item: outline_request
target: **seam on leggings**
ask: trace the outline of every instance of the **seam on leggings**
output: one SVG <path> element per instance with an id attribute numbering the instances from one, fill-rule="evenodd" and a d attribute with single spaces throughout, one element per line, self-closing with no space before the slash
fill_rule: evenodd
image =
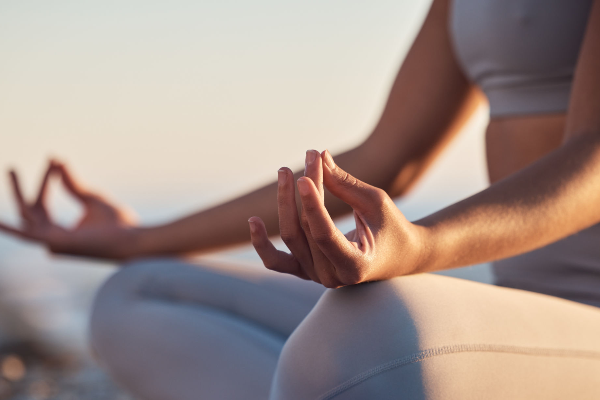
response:
<path id="1" fill-rule="evenodd" d="M 345 391 L 371 378 L 384 372 L 410 364 L 416 363 L 432 357 L 448 354 L 466 352 L 492 352 L 551 357 L 562 357 L 592 359 L 600 360 L 600 352 L 594 351 L 559 349 L 527 347 L 506 345 L 480 344 L 463 344 L 461 345 L 451 345 L 428 349 L 385 363 L 359 374 L 334 388 L 318 398 L 318 400 L 328 400 L 333 398 Z"/>

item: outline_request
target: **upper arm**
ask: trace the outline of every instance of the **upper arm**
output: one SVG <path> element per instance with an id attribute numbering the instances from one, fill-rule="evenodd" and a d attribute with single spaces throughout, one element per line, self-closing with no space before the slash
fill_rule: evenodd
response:
<path id="1" fill-rule="evenodd" d="M 584 38 L 576 67 L 566 125 L 565 138 L 567 140 L 573 137 L 588 134 L 600 135 L 600 0 L 595 0 L 592 5 Z"/>
<path id="2" fill-rule="evenodd" d="M 379 121 L 371 135 L 362 146 L 366 157 L 372 163 L 385 164 L 385 168 L 378 169 L 388 176 L 380 176 L 376 186 L 383 187 L 392 195 L 398 195 L 405 191 L 449 140 L 476 107 L 480 99 L 478 92 L 463 73 L 457 61 L 453 50 L 448 27 L 450 0 L 434 0 L 422 27 L 404 61 L 398 73 Z"/>

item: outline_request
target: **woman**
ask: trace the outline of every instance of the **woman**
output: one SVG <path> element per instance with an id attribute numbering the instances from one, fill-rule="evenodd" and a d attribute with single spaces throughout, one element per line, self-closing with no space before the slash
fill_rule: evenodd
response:
<path id="1" fill-rule="evenodd" d="M 304 175 L 282 168 L 277 182 L 229 202 L 159 227 L 136 227 L 121 209 L 77 183 L 63 165 L 51 163 L 35 203 L 23 201 L 15 173 L 11 174 L 24 222 L 23 230 L 4 226 L 4 231 L 46 244 L 54 252 L 118 259 L 176 255 L 209 250 L 246 241 L 248 216 L 253 244 L 267 267 L 285 274 L 251 272 L 235 267 L 195 266 L 167 258 L 133 262 L 109 279 L 97 296 L 91 323 L 92 344 L 102 362 L 122 385 L 143 399 L 253 398 L 296 399 L 416 398 L 420 399 L 593 398 L 600 394 L 600 309 L 600 295 L 600 159 L 600 0 L 579 1 L 489 0 L 434 0 L 423 26 L 399 72 L 379 122 L 363 144 L 334 158 L 326 152 L 308 151 Z M 481 87 L 490 101 L 491 118 L 486 134 L 490 188 L 414 223 L 408 222 L 389 198 L 407 193 L 478 103 L 477 86 Z M 68 231 L 53 224 L 44 207 L 46 180 L 53 173 L 60 175 L 67 189 L 85 205 L 86 213 L 78 228 Z M 421 273 L 493 261 L 499 287 Z M 331 218 L 353 210 L 358 228 L 345 236 L 332 225 Z M 277 251 L 266 238 L 278 230 L 292 254 Z"/>

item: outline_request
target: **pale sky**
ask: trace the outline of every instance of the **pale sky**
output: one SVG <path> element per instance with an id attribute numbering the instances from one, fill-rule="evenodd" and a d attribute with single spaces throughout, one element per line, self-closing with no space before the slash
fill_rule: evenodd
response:
<path id="1" fill-rule="evenodd" d="M 429 6 L 429 1 L 403 0 L 344 1 L 340 0 L 254 1 L 131 1 L 34 1 L 0 2 L 0 169 L 14 166 L 22 171 L 27 190 L 31 193 L 48 157 L 54 155 L 68 162 L 84 180 L 138 209 L 146 221 L 162 220 L 190 211 L 274 179 L 279 166 L 301 166 L 306 148 L 344 150 L 364 140 L 378 118 L 392 80 Z M 410 214 L 412 205 L 436 207 L 481 189 L 485 184 L 482 137 L 487 111 L 483 107 L 459 139 L 405 204 Z M 0 217 L 11 218 L 14 211 L 4 174 L 0 180 Z M 54 198 L 62 214 L 69 215 L 63 198 Z"/>

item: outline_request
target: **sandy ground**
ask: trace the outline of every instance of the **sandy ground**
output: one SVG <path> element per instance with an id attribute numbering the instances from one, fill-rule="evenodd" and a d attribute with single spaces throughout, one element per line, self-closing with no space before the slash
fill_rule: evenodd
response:
<path id="1" fill-rule="evenodd" d="M 5 240 L 0 240 L 0 400 L 130 400 L 95 362 L 92 358 L 87 339 L 87 326 L 92 301 L 97 289 L 114 270 L 110 265 L 100 265 L 82 260 L 49 257 L 43 249 Z"/>
<path id="2" fill-rule="evenodd" d="M 34 346 L 23 344 L 5 349 L 0 356 L 0 399 L 23 400 L 133 400 L 133 398 L 127 395 L 117 387 L 107 375 L 88 357 L 80 355 L 58 354 L 50 355 L 38 350 Z"/>

